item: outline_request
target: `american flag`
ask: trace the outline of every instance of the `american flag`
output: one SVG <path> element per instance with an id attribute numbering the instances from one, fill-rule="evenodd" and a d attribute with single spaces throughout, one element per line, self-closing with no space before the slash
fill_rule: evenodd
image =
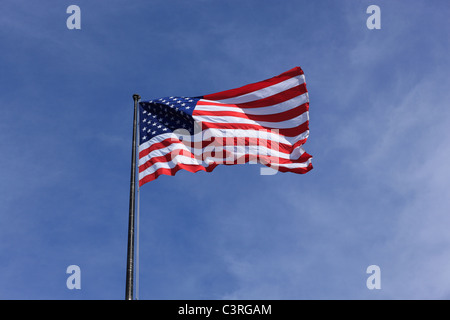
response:
<path id="1" fill-rule="evenodd" d="M 303 71 L 300 67 L 296 67 L 275 77 L 238 88 L 197 97 L 168 97 L 139 102 L 139 186 L 155 179 L 160 175 L 174 175 L 182 169 L 192 172 L 201 170 L 210 172 L 219 164 L 227 164 L 260 163 L 281 172 L 306 173 L 312 169 L 311 157 L 302 147 L 309 135 L 309 100 Z"/>

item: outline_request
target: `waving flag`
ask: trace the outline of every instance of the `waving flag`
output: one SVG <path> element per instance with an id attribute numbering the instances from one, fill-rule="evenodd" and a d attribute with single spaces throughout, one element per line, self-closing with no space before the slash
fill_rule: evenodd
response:
<path id="1" fill-rule="evenodd" d="M 168 97 L 140 102 L 139 133 L 139 186 L 155 179 L 160 175 L 174 175 L 181 169 L 193 172 L 201 170 L 210 172 L 219 164 L 227 164 L 260 163 L 281 172 L 305 173 L 312 169 L 311 155 L 307 154 L 302 147 L 309 135 L 309 101 L 303 72 L 300 67 L 296 67 L 275 77 L 235 89 L 197 97 Z"/>

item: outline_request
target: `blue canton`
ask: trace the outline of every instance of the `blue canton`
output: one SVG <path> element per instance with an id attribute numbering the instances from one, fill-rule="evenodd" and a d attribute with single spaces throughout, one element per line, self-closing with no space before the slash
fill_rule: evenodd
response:
<path id="1" fill-rule="evenodd" d="M 140 127 L 140 144 L 145 142 L 158 135 L 166 133 L 172 132 L 178 129 L 183 129 L 188 130 L 192 135 L 194 131 L 194 121 L 192 115 L 194 109 L 200 98 L 180 97 L 167 97 L 158 99 L 140 102 Z"/>

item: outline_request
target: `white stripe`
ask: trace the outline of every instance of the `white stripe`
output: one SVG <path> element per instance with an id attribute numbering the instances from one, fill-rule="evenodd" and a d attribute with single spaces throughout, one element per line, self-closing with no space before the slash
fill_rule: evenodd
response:
<path id="1" fill-rule="evenodd" d="M 298 116 L 285 121 L 277 122 L 255 121 L 250 119 L 238 117 L 228 116 L 206 116 L 200 115 L 193 116 L 194 120 L 198 122 L 220 123 L 229 124 L 237 123 L 240 124 L 249 124 L 256 125 L 269 128 L 281 129 L 294 128 L 300 125 L 309 120 L 309 115 L 307 111 Z"/>
<path id="2" fill-rule="evenodd" d="M 271 144 L 271 148 L 268 148 L 267 145 L 227 145 L 223 145 L 212 143 L 211 144 L 202 149 L 193 149 L 196 147 L 192 145 L 192 153 L 197 154 L 200 159 L 201 156 L 205 162 L 210 158 L 212 153 L 221 154 L 224 158 L 227 153 L 231 153 L 235 158 L 240 157 L 244 155 L 257 155 L 270 156 L 275 158 L 279 158 L 287 160 L 297 160 L 305 151 L 300 146 L 295 148 L 291 153 L 287 153 L 280 151 L 278 146 L 274 143 Z M 215 159 L 219 159 L 216 156 Z"/>
<path id="3" fill-rule="evenodd" d="M 182 138 L 188 144 L 202 143 L 202 141 L 207 141 L 215 137 L 235 137 L 239 139 L 243 138 L 272 140 L 273 141 L 282 144 L 292 145 L 298 141 L 301 140 L 307 139 L 309 135 L 309 130 L 306 131 L 294 137 L 289 137 L 278 134 L 275 130 L 256 130 L 234 129 L 225 129 L 211 128 L 192 135 L 178 135 L 175 133 L 167 133 L 156 136 L 139 146 L 139 152 L 149 148 L 152 144 L 157 143 L 169 138 L 176 139 Z"/>
<path id="4" fill-rule="evenodd" d="M 178 150 L 182 150 L 193 153 L 189 145 L 186 145 L 180 142 L 176 143 L 173 143 L 166 147 L 154 150 L 139 159 L 138 165 L 140 166 L 142 165 L 151 159 L 155 157 L 165 156 L 166 155 L 174 152 Z M 194 164 L 200 164 L 199 160 L 201 160 L 201 157 L 196 157 L 199 159 L 191 159 L 196 161 L 198 162 Z M 177 157 L 180 153 L 173 153 L 173 158 Z"/>
<path id="5" fill-rule="evenodd" d="M 144 177 L 153 173 L 157 171 L 158 169 L 163 168 L 171 169 L 173 168 L 178 164 L 195 165 L 199 165 L 198 161 L 197 160 L 190 157 L 185 156 L 181 155 L 177 155 L 172 161 L 166 162 L 158 162 L 154 164 L 145 170 L 139 173 L 139 180 L 143 179 Z M 208 167 L 209 165 L 210 164 L 204 162 L 200 164 L 204 167 Z"/>
<path id="6" fill-rule="evenodd" d="M 275 142 L 291 145 L 300 140 L 308 138 L 309 134 L 309 130 L 306 131 L 294 137 L 289 137 L 281 135 L 274 130 L 260 130 L 230 129 L 226 129 L 210 128 L 205 130 L 200 134 L 194 137 L 193 141 L 197 141 L 206 140 L 210 139 L 214 137 L 226 137 L 249 138 L 256 138 L 277 141 Z"/>
<path id="7" fill-rule="evenodd" d="M 258 144 L 246 145 L 234 145 L 234 138 L 230 145 L 226 145 L 227 141 L 225 139 L 225 145 L 221 145 L 219 141 L 215 141 L 203 148 L 196 148 L 195 144 L 172 143 L 172 144 L 166 147 L 154 150 L 139 159 L 138 163 L 139 167 L 155 157 L 165 156 L 168 154 L 172 153 L 173 158 L 178 156 L 180 152 L 173 153 L 178 150 L 184 150 L 194 155 L 197 161 L 195 164 L 202 165 L 201 161 L 208 163 L 212 153 L 225 155 L 226 152 L 232 153 L 234 158 L 238 158 L 246 154 L 276 157 L 288 160 L 297 160 L 305 151 L 300 146 L 295 148 L 291 153 L 287 153 L 279 151 L 279 144 L 275 141 L 271 141 L 271 148 L 268 148 L 268 143 L 264 142 L 263 143 L 255 141 Z M 219 159 L 215 157 L 214 159 Z"/>
<path id="8" fill-rule="evenodd" d="M 207 168 L 209 165 L 214 163 L 221 164 L 233 164 L 237 159 L 239 164 L 239 160 L 242 156 L 242 164 L 246 163 L 244 157 L 245 155 L 258 156 L 265 156 L 272 157 L 270 164 L 271 167 L 299 168 L 309 166 L 310 159 L 302 163 L 294 163 L 280 164 L 275 161 L 278 155 L 285 160 L 290 158 L 282 157 L 283 153 L 273 150 L 265 148 L 268 154 L 261 153 L 261 149 L 259 149 L 254 153 L 243 147 L 242 147 L 227 157 L 218 157 L 209 155 L 206 152 L 202 154 L 207 156 L 201 160 L 178 154 L 169 161 L 165 162 L 157 162 L 153 164 L 145 170 L 139 173 L 139 180 L 146 176 L 155 172 L 161 168 L 165 168 L 170 169 L 174 167 L 178 164 L 195 165 L 199 165 Z M 166 154 L 174 150 L 167 150 L 171 148 L 165 148 L 158 150 L 157 156 Z M 149 160 L 147 155 L 139 160 L 139 166 L 145 163 Z M 214 153 L 216 154 L 220 153 L 224 148 L 217 148 Z M 305 152 L 302 148 L 295 148 L 299 150 L 299 156 Z M 259 161 L 265 165 L 267 161 Z M 183 145 L 180 149 L 185 149 Z"/>
<path id="9" fill-rule="evenodd" d="M 240 108 L 235 105 L 231 104 L 224 104 L 224 106 L 212 105 L 198 105 L 195 107 L 194 116 L 196 110 L 203 111 L 226 111 L 244 113 L 244 114 L 259 115 L 275 114 L 284 112 L 290 110 L 307 102 L 308 102 L 308 97 L 306 93 L 272 106 L 252 108 Z M 205 102 L 209 102 L 211 100 L 201 100 Z"/>
<path id="10" fill-rule="evenodd" d="M 158 135 L 143 143 L 139 145 L 139 152 L 148 148 L 152 145 L 163 141 L 170 138 L 180 140 L 180 137 L 190 140 L 191 135 L 190 134 L 189 135 L 187 130 L 177 130 L 177 131 Z"/>
<path id="11" fill-rule="evenodd" d="M 308 167 L 311 163 L 312 158 L 310 158 L 306 161 L 301 163 L 295 163 L 281 164 L 271 163 L 271 166 L 269 167 L 275 167 L 274 169 L 277 167 L 282 167 L 290 169 L 300 168 L 304 168 Z"/>
<path id="12" fill-rule="evenodd" d="M 258 90 L 242 95 L 231 98 L 220 100 L 216 100 L 222 103 L 233 104 L 244 103 L 253 101 L 265 98 L 294 87 L 305 82 L 305 78 L 303 74 L 298 76 L 293 77 L 281 82 L 265 88 Z"/>

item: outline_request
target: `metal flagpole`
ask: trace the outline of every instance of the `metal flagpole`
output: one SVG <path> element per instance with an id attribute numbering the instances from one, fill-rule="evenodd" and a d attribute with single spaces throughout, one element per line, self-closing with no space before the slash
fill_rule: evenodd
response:
<path id="1" fill-rule="evenodd" d="M 137 196 L 136 221 L 136 249 L 135 268 L 136 272 L 135 279 L 136 284 L 135 293 L 135 299 L 139 301 L 139 266 L 140 262 L 139 259 L 140 259 L 139 255 L 140 237 L 140 187 L 138 183 L 136 187 L 137 189 Z M 140 130 L 137 130 L 137 141 L 140 141 Z M 139 123 L 140 119 L 138 116 L 138 121 Z"/>
<path id="2" fill-rule="evenodd" d="M 126 300 L 133 300 L 133 288 L 134 266 L 134 235 L 135 213 L 135 199 L 136 177 L 136 147 L 137 125 L 137 108 L 138 102 L 141 97 L 137 94 L 133 94 L 134 104 L 133 131 L 132 152 L 131 167 L 130 190 L 129 215 L 128 230 L 127 262 L 126 287 Z"/>
<path id="3" fill-rule="evenodd" d="M 137 202 L 136 223 L 136 257 L 135 261 L 136 267 L 136 274 L 135 278 L 136 282 L 135 297 L 136 300 L 139 300 L 139 266 L 140 262 L 139 257 L 140 233 L 140 188 L 138 184 L 137 189 Z M 139 140 L 139 134 L 138 136 L 138 142 Z"/>

